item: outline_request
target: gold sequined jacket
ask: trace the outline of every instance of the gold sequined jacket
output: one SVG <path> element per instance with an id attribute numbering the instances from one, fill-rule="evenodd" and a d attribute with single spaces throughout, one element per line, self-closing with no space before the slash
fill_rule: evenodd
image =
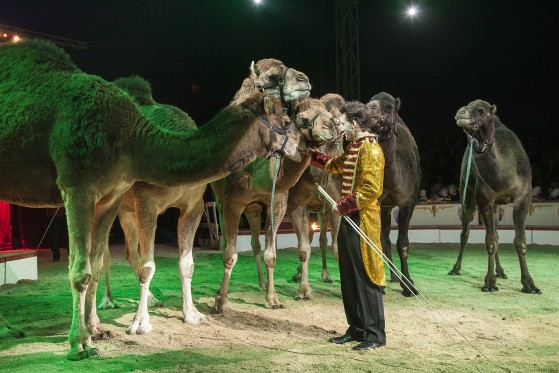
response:
<path id="1" fill-rule="evenodd" d="M 343 154 L 328 161 L 324 168 L 331 173 L 343 173 L 342 198 L 338 203 L 339 207 L 355 204 L 355 209 L 359 210 L 361 230 L 372 240 L 381 252 L 380 233 L 381 226 L 380 217 L 380 206 L 378 200 L 383 190 L 384 168 L 385 163 L 383 151 L 373 135 L 365 135 L 350 143 Z M 372 282 L 378 286 L 386 286 L 384 263 L 381 256 L 361 238 L 360 247 L 365 269 Z"/>

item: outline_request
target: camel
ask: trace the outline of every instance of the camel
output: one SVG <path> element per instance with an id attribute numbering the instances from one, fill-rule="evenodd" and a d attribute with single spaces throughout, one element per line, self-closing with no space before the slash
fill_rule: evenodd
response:
<path id="1" fill-rule="evenodd" d="M 153 248 L 157 217 L 170 207 L 177 207 L 180 211 L 178 222 L 179 252 L 179 268 L 193 266 L 192 251 L 194 235 L 203 210 L 203 195 L 206 189 L 206 184 L 196 185 L 180 185 L 169 187 L 162 187 L 138 181 L 125 193 L 118 214 L 119 220 L 125 236 L 125 256 L 135 273 L 139 273 L 138 263 L 153 260 Z M 195 122 L 188 114 L 176 107 L 157 103 L 153 100 L 150 82 L 134 74 L 132 77 L 115 79 L 114 83 L 130 95 L 137 105 L 140 111 L 157 126 L 170 130 L 184 131 L 197 128 Z M 183 321 L 193 324 L 205 322 L 207 317 L 198 312 L 192 301 L 191 290 L 192 271 L 180 270 L 183 285 Z M 110 287 L 110 253 L 107 249 L 104 256 L 105 283 L 106 285 L 104 298 L 98 308 L 103 309 L 117 308 L 118 304 L 113 299 Z M 143 304 L 144 297 L 140 296 L 139 309 L 138 314 L 147 314 L 147 306 L 163 306 L 149 291 L 149 284 L 147 284 L 147 305 Z M 126 331 L 130 333 L 144 333 L 152 329 L 148 321 L 144 321 L 145 330 L 134 324 Z M 139 242 L 149 245 L 147 249 L 138 251 Z M 140 257 L 147 254 L 147 258 Z"/>
<path id="2" fill-rule="evenodd" d="M 383 251 L 388 258 L 392 261 L 392 250 L 390 238 L 391 222 L 391 213 L 394 207 L 398 205 L 398 236 L 396 245 L 400 260 L 402 277 L 403 281 L 400 282 L 403 296 L 411 296 L 418 293 L 409 274 L 408 262 L 409 244 L 408 234 L 409 224 L 413 214 L 420 185 L 421 176 L 419 154 L 414 138 L 398 113 L 401 103 L 400 98 L 395 98 L 384 91 L 373 96 L 367 105 L 371 107 L 377 100 L 380 104 L 380 108 L 383 116 L 383 121 L 377 132 L 379 140 L 385 159 L 385 164 L 383 192 L 379 200 L 381 207 L 381 243 Z M 391 281 L 397 281 L 397 275 L 391 270 Z"/>
<path id="3" fill-rule="evenodd" d="M 460 182 L 460 195 L 462 199 L 462 230 L 460 238 L 460 252 L 450 275 L 459 275 L 464 251 L 469 235 L 469 224 L 477 206 L 485 228 L 485 241 L 488 254 L 488 270 L 481 291 L 488 292 L 497 291 L 496 277 L 507 278 L 498 258 L 498 205 L 513 203 L 513 219 L 515 231 L 514 245 L 520 262 L 522 292 L 536 294 L 541 294 L 541 290 L 536 287 L 528 270 L 526 258 L 527 246 L 525 232 L 525 220 L 531 206 L 532 178 L 531 167 L 528 157 L 517 136 L 501 122 L 496 115 L 496 106 L 478 99 L 459 109 L 455 117 L 458 126 L 464 130 L 468 139 L 468 144 L 462 160 Z M 471 152 L 472 156 L 469 162 Z"/>
<path id="4" fill-rule="evenodd" d="M 3 317 L 1 313 L 0 314 L 0 339 L 5 338 L 20 338 L 25 336 L 24 332 L 16 328 L 9 324 L 7 320 Z"/>
<path id="5" fill-rule="evenodd" d="M 157 215 L 172 206 L 179 207 L 181 211 L 178 227 L 179 247 L 182 258 L 188 258 L 188 264 L 192 262 L 192 249 L 194 237 L 203 209 L 203 195 L 206 185 L 190 186 L 181 185 L 168 188 L 157 187 L 143 182 L 136 182 L 125 195 L 119 213 L 119 218 L 125 234 L 126 254 L 132 268 L 136 269 L 138 260 L 145 262 L 153 259 L 153 253 Z M 291 68 L 287 68 L 280 60 L 266 59 L 251 64 L 249 77 L 245 79 L 232 104 L 241 104 L 242 100 L 259 91 L 255 88 L 264 86 L 268 88 L 262 90 L 277 97 L 301 97 L 306 95 L 305 90 L 311 88 L 305 75 Z M 167 105 L 156 104 L 152 97 L 150 84 L 142 78 L 118 78 L 115 83 L 131 95 L 139 106 L 141 111 L 156 125 L 170 129 L 182 130 L 196 127 L 195 123 L 188 115 L 177 108 Z M 128 333 L 144 334 L 153 330 L 149 320 L 148 306 L 162 306 L 149 290 L 149 283 L 142 289 L 137 315 L 133 323 L 128 329 Z M 192 301 L 191 290 L 191 277 L 184 277 L 180 271 L 183 284 L 183 314 L 185 322 L 196 324 L 206 322 L 207 318 L 198 312 Z M 106 293 L 100 308 L 115 307 L 109 285 L 110 252 L 105 254 Z M 138 236 L 142 245 L 151 244 L 148 249 L 140 250 L 140 259 L 137 254 Z M 278 87 L 275 80 L 282 77 L 282 85 Z M 143 229 L 137 230 L 134 218 L 138 221 L 138 225 Z M 179 267 L 185 266 L 179 260 Z M 192 270 L 186 274 L 192 276 Z M 135 215 L 135 211 L 141 212 Z"/>
<path id="6" fill-rule="evenodd" d="M 197 130 L 171 131 L 154 125 L 138 110 L 131 98 L 115 85 L 95 76 L 86 74 L 79 70 L 64 51 L 49 42 L 34 40 L 27 40 L 16 44 L 0 44 L 0 173 L 4 176 L 0 181 L 0 200 L 29 207 L 65 207 L 69 234 L 69 273 L 73 302 L 72 323 L 68 339 L 70 347 L 66 358 L 77 360 L 100 354 L 92 344 L 92 337 L 107 338 L 108 334 L 102 331 L 94 300 L 110 228 L 117 214 L 123 195 L 135 181 L 141 180 L 154 185 L 168 187 L 182 184 L 186 181 L 192 185 L 200 185 L 216 180 L 245 167 L 255 159 L 280 151 L 295 157 L 301 136 L 299 131 L 291 131 L 291 121 L 285 114 L 279 100 L 261 93 L 255 94 L 239 105 L 230 105 L 218 113 L 209 123 Z M 137 275 L 143 285 L 152 278 L 155 264 L 151 261 L 143 264 Z"/>
<path id="7" fill-rule="evenodd" d="M 287 203 L 288 190 L 295 184 L 310 162 L 310 157 L 305 155 L 302 162 L 297 163 L 290 160 L 284 160 L 279 171 L 275 189 L 273 206 L 271 206 L 271 197 L 273 188 L 275 161 L 265 159 L 258 159 L 241 171 L 232 173 L 227 177 L 211 183 L 217 201 L 221 231 L 223 235 L 220 243 L 223 254 L 224 272 L 221 286 L 216 296 L 212 313 L 226 313 L 229 309 L 227 292 L 231 275 L 237 260 L 236 242 L 240 217 L 244 213 L 251 227 L 252 237 L 252 247 L 259 275 L 261 289 L 267 288 L 266 307 L 272 309 L 283 308 L 274 286 L 274 269 L 276 257 L 275 245 L 277 229 L 285 214 Z M 326 141 L 333 137 L 333 129 L 332 116 L 319 100 L 309 98 L 290 103 L 299 127 L 307 128 L 314 140 Z M 267 285 L 263 280 L 259 240 L 260 228 L 260 212 L 263 206 L 267 211 L 264 259 L 267 271 Z M 270 217 L 273 208 L 273 221 Z"/>
<path id="8" fill-rule="evenodd" d="M 284 105 L 292 101 L 305 99 L 310 96 L 311 85 L 308 78 L 305 74 L 294 69 L 286 66 L 282 61 L 271 58 L 267 58 L 258 61 L 257 63 L 252 62 L 249 69 L 250 73 L 248 77 L 244 79 L 241 86 L 232 99 L 231 104 L 237 104 L 258 91 L 273 95 L 275 97 L 280 99 Z"/>
<path id="9" fill-rule="evenodd" d="M 308 277 L 308 265 L 311 253 L 311 246 L 313 231 L 310 227 L 309 213 L 317 213 L 319 225 L 319 243 L 322 256 L 322 281 L 329 283 L 333 282 L 328 271 L 326 262 L 327 238 L 327 231 L 330 226 L 333 253 L 337 261 L 338 255 L 337 236 L 341 219 L 340 215 L 332 212 L 331 207 L 318 192 L 315 184 L 319 184 L 326 189 L 329 195 L 336 200 L 341 199 L 341 175 L 327 173 L 311 164 L 305 171 L 299 180 L 289 191 L 287 211 L 298 239 L 298 251 L 301 264 L 292 278 L 293 282 L 302 281 L 299 290 L 296 300 L 312 300 L 312 289 Z M 341 115 L 339 109 L 346 103 L 342 96 L 335 94 L 326 94 L 320 98 L 329 112 L 336 118 Z M 341 136 L 337 136 L 326 142 L 320 150 L 331 157 L 339 156 L 343 151 Z M 337 135 L 341 134 L 341 126 L 336 128 Z"/>

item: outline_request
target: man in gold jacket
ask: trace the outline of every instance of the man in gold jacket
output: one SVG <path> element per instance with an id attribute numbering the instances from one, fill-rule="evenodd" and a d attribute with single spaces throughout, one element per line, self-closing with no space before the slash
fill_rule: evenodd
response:
<path id="1" fill-rule="evenodd" d="M 349 102 L 341 109 L 346 139 L 352 142 L 346 147 L 344 154 L 332 159 L 321 152 L 313 152 L 311 163 L 332 173 L 342 173 L 342 197 L 334 207 L 339 213 L 352 219 L 381 251 L 380 234 L 380 207 L 378 199 L 382 195 L 385 162 L 382 150 L 374 135 L 370 133 L 373 117 L 369 107 L 359 102 Z M 364 241 L 348 222 L 342 219 L 338 239 L 341 286 L 344 308 L 349 327 L 343 336 L 332 338 L 328 341 L 338 344 L 354 341 L 362 342 L 352 348 L 355 350 L 373 349 L 386 344 L 384 309 L 382 298 L 382 291 L 386 284 L 385 278 L 384 263 L 381 256 Z"/>

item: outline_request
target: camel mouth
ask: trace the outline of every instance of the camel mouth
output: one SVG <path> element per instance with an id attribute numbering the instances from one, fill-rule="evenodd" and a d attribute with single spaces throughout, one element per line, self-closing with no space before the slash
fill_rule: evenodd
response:
<path id="1" fill-rule="evenodd" d="M 302 157 L 299 151 L 296 151 L 295 153 L 291 155 L 286 153 L 285 156 L 286 157 L 289 159 L 294 161 L 298 163 L 301 162 L 302 158 Z"/>
<path id="2" fill-rule="evenodd" d="M 467 128 L 465 129 L 472 127 L 474 123 L 473 122 L 471 119 L 467 118 L 456 118 L 456 125 L 462 128 Z"/>

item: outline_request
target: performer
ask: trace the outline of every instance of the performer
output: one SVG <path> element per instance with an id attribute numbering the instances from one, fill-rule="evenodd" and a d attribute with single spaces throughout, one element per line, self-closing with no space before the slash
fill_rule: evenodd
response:
<path id="1" fill-rule="evenodd" d="M 311 163 L 332 173 L 343 173 L 342 197 L 334 207 L 341 215 L 346 215 L 355 222 L 368 237 L 380 248 L 380 207 L 378 199 L 382 195 L 385 162 L 382 150 L 376 139 L 376 135 L 371 134 L 370 130 L 373 120 L 370 109 L 364 104 L 354 101 L 342 107 L 342 119 L 346 139 L 351 142 L 346 148 L 344 154 L 331 158 L 320 152 L 312 151 Z M 386 284 L 383 259 L 370 248 L 349 223 L 342 219 L 338 237 L 341 289 L 346 317 L 349 327 L 343 336 L 328 339 L 331 343 L 342 344 L 352 341 L 362 342 L 352 348 L 355 350 L 373 349 L 386 344 L 384 309 L 382 297 L 382 291 Z"/>

